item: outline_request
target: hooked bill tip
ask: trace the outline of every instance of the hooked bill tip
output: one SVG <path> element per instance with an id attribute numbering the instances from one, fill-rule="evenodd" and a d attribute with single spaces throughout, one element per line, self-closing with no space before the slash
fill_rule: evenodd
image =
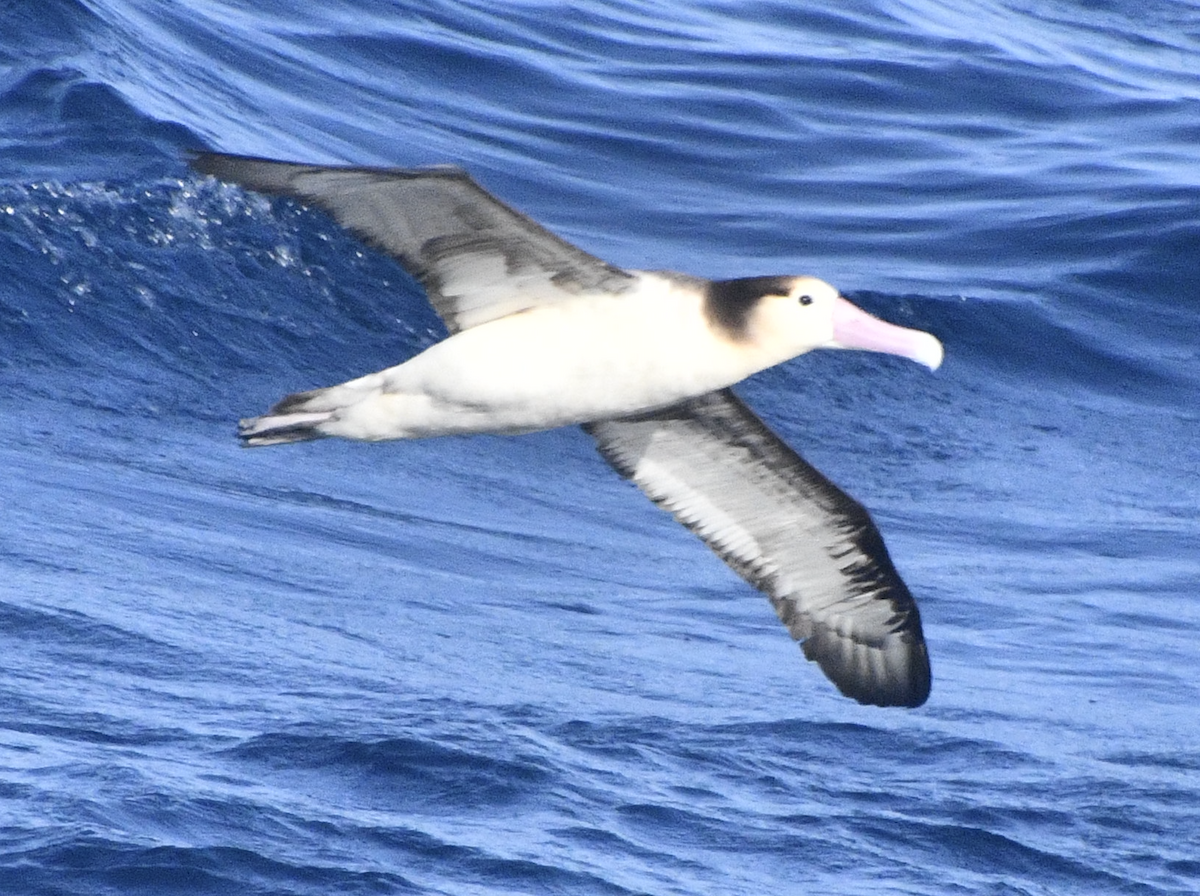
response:
<path id="1" fill-rule="evenodd" d="M 944 359 L 944 350 L 939 340 L 927 332 L 901 327 L 879 319 L 858 308 L 840 296 L 834 304 L 833 315 L 834 345 L 841 348 L 883 352 L 907 358 L 936 371 Z"/>
<path id="2" fill-rule="evenodd" d="M 936 371 L 941 365 L 944 359 L 944 349 L 942 343 L 931 334 L 919 331 L 915 331 L 925 338 L 918 344 L 912 359 L 917 362 L 927 367 L 932 371 Z"/>

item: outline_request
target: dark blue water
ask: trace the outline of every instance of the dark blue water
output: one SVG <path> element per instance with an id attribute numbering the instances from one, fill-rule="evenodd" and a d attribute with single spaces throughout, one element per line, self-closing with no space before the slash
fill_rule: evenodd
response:
<path id="1" fill-rule="evenodd" d="M 1109 894 L 1192 894 L 1200 888 L 1200 11 L 1191 0 L 872 0 L 736 4 L 279 2 L 18 0 L 0 13 L 0 892 L 16 894 Z M 793 445 L 871 509 L 921 606 L 936 676 L 930 703 L 915 712 L 866 709 L 840 697 L 785 634 L 766 601 L 604 465 L 580 431 L 378 445 L 327 442 L 254 452 L 237 448 L 232 425 L 282 395 L 394 364 L 441 337 L 440 325 L 404 272 L 315 214 L 193 176 L 180 159 L 192 147 L 330 162 L 464 165 L 501 197 L 611 262 L 718 276 L 812 272 L 889 319 L 938 333 L 949 355 L 936 375 L 888 357 L 816 352 L 755 378 L 741 392 Z"/>

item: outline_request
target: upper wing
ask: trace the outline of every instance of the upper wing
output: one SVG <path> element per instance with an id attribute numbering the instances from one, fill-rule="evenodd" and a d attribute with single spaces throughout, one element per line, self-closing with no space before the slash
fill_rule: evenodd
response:
<path id="1" fill-rule="evenodd" d="M 846 495 L 775 436 L 728 388 L 645 416 L 586 424 L 605 459 L 696 534 L 746 580 L 767 594 L 784 624 L 842 693 L 865 704 L 919 707 L 929 696 L 931 674 L 918 608 L 889 557 L 879 533 L 864 508 Z"/>
<path id="2" fill-rule="evenodd" d="M 257 191 L 288 195 L 323 209 L 359 237 L 396 257 L 424 286 L 433 305 L 452 333 L 519 311 L 591 291 L 622 292 L 634 282 L 632 275 L 576 248 L 491 196 L 461 170 L 450 167 L 408 170 L 317 166 L 214 153 L 198 153 L 190 160 L 194 169 Z"/>

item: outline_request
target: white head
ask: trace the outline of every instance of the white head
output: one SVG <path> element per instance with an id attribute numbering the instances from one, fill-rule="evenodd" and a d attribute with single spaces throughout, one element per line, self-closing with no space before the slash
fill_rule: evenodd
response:
<path id="1" fill-rule="evenodd" d="M 930 334 L 893 325 L 869 315 L 846 300 L 829 284 L 812 276 L 771 277 L 715 282 L 710 287 L 707 306 L 710 319 L 733 338 L 762 354 L 767 367 L 817 348 L 859 349 L 895 354 L 936 369 L 942 361 L 943 351 L 940 342 Z"/>

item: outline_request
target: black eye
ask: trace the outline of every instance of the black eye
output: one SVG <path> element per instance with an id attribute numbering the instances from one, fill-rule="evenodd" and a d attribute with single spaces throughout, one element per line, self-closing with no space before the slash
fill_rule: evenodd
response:
<path id="1" fill-rule="evenodd" d="M 799 301 L 800 305 L 804 306 L 808 306 L 812 304 L 814 300 L 811 295 L 804 294 L 799 297 Z"/>

